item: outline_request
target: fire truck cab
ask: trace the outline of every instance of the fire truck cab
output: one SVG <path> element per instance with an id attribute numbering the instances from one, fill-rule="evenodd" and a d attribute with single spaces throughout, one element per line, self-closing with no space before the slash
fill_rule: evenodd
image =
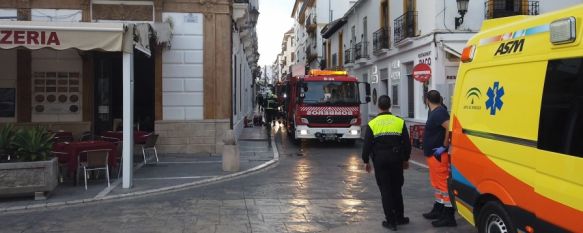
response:
<path id="1" fill-rule="evenodd" d="M 346 71 L 310 70 L 307 75 L 293 75 L 283 82 L 282 86 L 281 97 L 283 100 L 282 110 L 285 117 L 285 123 L 289 136 L 296 141 L 300 139 L 317 139 L 321 141 L 326 141 L 330 140 L 351 142 L 361 137 L 361 126 L 360 105 L 370 101 L 370 86 L 366 83 L 359 83 L 357 78 L 347 75 Z M 365 101 L 361 101 L 360 91 L 360 84 L 364 84 L 366 95 Z"/>

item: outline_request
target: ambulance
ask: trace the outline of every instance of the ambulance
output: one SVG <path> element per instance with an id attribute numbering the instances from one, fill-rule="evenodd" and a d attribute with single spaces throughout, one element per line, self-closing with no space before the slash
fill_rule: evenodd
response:
<path id="1" fill-rule="evenodd" d="M 567 9 L 538 16 L 516 16 L 485 21 L 480 32 L 471 39 L 463 51 L 453 99 L 451 126 L 452 133 L 450 191 L 459 214 L 477 228 L 479 232 L 526 232 L 530 233 L 583 232 L 583 4 Z"/>

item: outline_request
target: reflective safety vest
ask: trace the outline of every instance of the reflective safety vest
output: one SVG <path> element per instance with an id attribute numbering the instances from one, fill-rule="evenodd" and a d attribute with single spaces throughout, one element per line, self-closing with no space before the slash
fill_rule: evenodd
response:
<path id="1" fill-rule="evenodd" d="M 269 96 L 271 97 L 268 97 L 266 109 L 270 109 L 268 110 L 274 109 L 278 106 L 275 105 L 277 105 L 277 101 L 276 101 L 275 97 Z"/>
<path id="2" fill-rule="evenodd" d="M 384 114 L 378 116 L 371 120 L 368 124 L 375 138 L 382 136 L 401 136 L 403 130 L 404 124 L 404 120 L 400 118 L 390 114 Z"/>

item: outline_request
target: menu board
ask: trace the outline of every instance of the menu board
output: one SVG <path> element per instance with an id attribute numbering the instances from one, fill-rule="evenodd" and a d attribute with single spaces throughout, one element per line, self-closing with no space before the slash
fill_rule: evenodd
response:
<path id="1" fill-rule="evenodd" d="M 5 118 L 10 118 L 15 117 L 16 97 L 16 89 L 14 88 L 0 88 L 0 117 Z"/>
<path id="2" fill-rule="evenodd" d="M 79 72 L 34 72 L 33 77 L 33 112 L 37 114 L 49 113 L 50 114 L 62 114 L 66 113 L 73 114 L 78 114 L 80 110 L 80 102 L 81 96 L 80 90 L 81 86 L 80 84 L 81 78 Z"/>

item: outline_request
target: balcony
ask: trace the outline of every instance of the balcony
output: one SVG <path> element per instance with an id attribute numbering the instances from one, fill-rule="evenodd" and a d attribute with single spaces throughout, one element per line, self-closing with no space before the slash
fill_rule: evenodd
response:
<path id="1" fill-rule="evenodd" d="M 351 55 L 351 49 L 346 49 L 344 52 L 344 64 L 348 64 L 353 63 L 353 61 Z"/>
<path id="2" fill-rule="evenodd" d="M 368 57 L 368 45 L 366 41 L 362 41 L 360 42 L 355 44 L 354 49 L 354 58 L 357 63 L 364 63 L 367 61 Z"/>
<path id="3" fill-rule="evenodd" d="M 306 21 L 306 32 L 310 35 L 315 35 L 317 30 L 316 16 L 314 15 L 310 15 Z"/>
<path id="4" fill-rule="evenodd" d="M 485 19 L 490 19 L 504 17 L 520 15 L 539 15 L 540 12 L 539 1 L 532 1 L 510 0 L 512 1 L 504 0 L 491 0 L 485 2 Z"/>
<path id="5" fill-rule="evenodd" d="M 388 33 L 389 31 L 388 29 L 383 27 L 373 33 L 373 53 L 376 54 L 386 53 L 386 52 L 389 48 L 389 37 Z"/>
<path id="6" fill-rule="evenodd" d="M 405 39 L 417 36 L 417 11 L 409 11 L 394 20 L 394 43 L 397 44 Z"/>
<path id="7" fill-rule="evenodd" d="M 312 49 L 312 48 L 308 46 L 305 51 L 306 55 L 306 57 L 309 64 L 318 58 L 318 54 L 315 49 Z"/>

